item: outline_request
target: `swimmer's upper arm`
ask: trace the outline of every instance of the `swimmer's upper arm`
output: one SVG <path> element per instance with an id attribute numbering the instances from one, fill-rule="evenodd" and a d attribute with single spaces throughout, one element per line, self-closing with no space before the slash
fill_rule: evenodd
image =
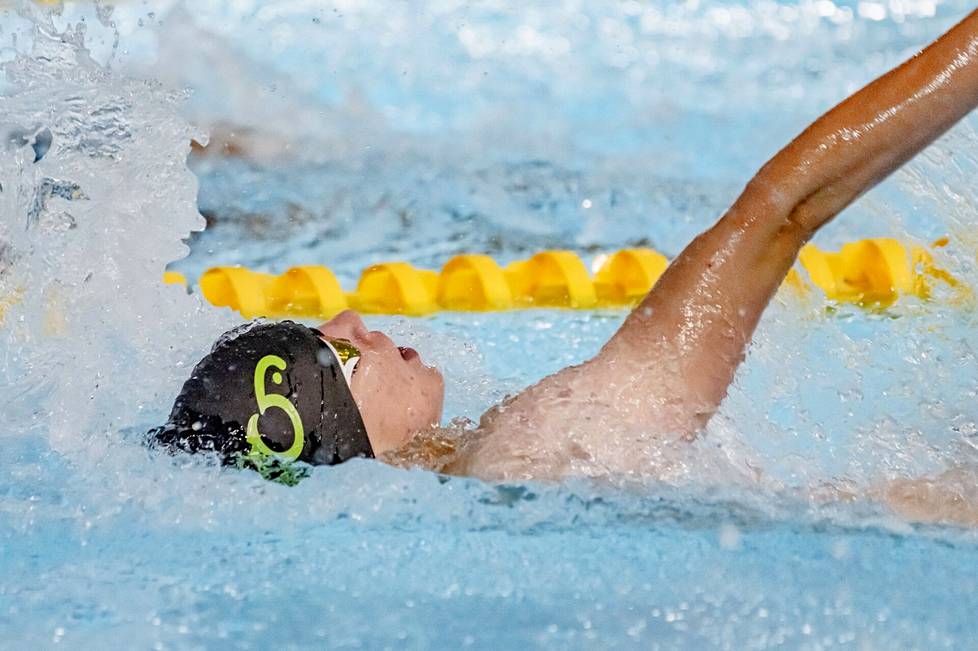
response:
<path id="1" fill-rule="evenodd" d="M 724 396 L 762 312 L 792 264 L 801 246 L 826 222 L 953 125 L 978 104 L 978 10 L 918 55 L 861 90 L 820 118 L 768 162 L 749 183 L 735 203 L 714 227 L 697 237 L 671 265 L 593 362 L 600 367 L 629 360 L 646 367 L 632 382 L 636 390 L 657 396 L 658 401 L 678 405 L 675 428 L 689 435 L 706 423 Z"/>

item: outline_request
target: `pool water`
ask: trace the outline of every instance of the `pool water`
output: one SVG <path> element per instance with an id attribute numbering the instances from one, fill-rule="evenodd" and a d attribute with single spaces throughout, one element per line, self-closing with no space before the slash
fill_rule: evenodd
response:
<path id="1" fill-rule="evenodd" d="M 499 3 L 240 2 L 142 5 L 0 8 L 0 58 L 7 72 L 0 97 L 0 129 L 11 135 L 0 159 L 0 391 L 4 421 L 0 441 L 0 648 L 545 648 L 968 648 L 978 634 L 978 539 L 970 529 L 906 524 L 875 502 L 810 498 L 810 489 L 831 482 L 858 490 L 978 461 L 974 308 L 939 289 L 931 302 L 907 299 L 880 313 L 779 294 L 771 306 L 722 410 L 667 476 L 501 485 L 360 461 L 319 469 L 293 489 L 196 458 L 168 458 L 147 450 L 142 433 L 162 420 L 193 363 L 236 317 L 158 280 L 165 267 L 194 277 L 213 264 L 242 264 L 274 273 L 299 263 L 328 264 L 348 287 L 368 263 L 398 259 L 434 268 L 458 252 L 489 252 L 503 263 L 545 248 L 571 248 L 586 258 L 627 246 L 651 246 L 670 256 L 720 214 L 759 165 L 826 108 L 934 38 L 971 8 L 965 2 L 541 2 L 515 8 Z M 449 383 L 445 419 L 472 420 L 509 393 L 593 354 L 626 316 L 623 311 L 525 311 L 368 319 L 442 367 Z M 825 228 L 817 242 L 830 247 L 862 236 L 892 236 L 923 243 L 948 234 L 952 243 L 934 253 L 941 265 L 975 286 L 974 189 L 978 143 L 971 118 Z M 233 129 L 251 146 L 244 158 L 188 157 L 190 140 Z"/>

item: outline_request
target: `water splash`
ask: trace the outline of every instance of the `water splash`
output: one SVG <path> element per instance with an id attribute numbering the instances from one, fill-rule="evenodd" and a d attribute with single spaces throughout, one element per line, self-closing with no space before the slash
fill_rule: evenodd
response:
<path id="1" fill-rule="evenodd" d="M 24 2 L 19 15 L 32 21 L 31 48 L 3 65 L 9 88 L 0 99 L 0 130 L 6 144 L 0 162 L 0 248 L 3 260 L 0 275 L 0 294 L 8 298 L 0 333 L 4 355 L 0 367 L 0 389 L 12 399 L 4 410 L 3 437 L 44 434 L 53 448 L 80 463 L 101 464 L 119 455 L 127 456 L 118 431 L 160 419 L 162 406 L 187 371 L 186 362 L 218 331 L 224 319 L 178 288 L 163 286 L 159 281 L 166 264 L 187 254 L 186 238 L 204 225 L 196 207 L 197 180 L 185 165 L 191 139 L 204 137 L 177 115 L 183 97 L 150 82 L 125 79 L 92 58 L 86 48 L 84 23 L 57 29 L 52 11 Z"/>

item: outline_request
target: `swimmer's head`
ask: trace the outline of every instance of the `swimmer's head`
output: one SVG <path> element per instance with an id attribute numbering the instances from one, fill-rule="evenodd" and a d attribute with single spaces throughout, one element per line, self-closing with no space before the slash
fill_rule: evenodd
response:
<path id="1" fill-rule="evenodd" d="M 155 433 L 156 440 L 165 446 L 190 452 L 215 451 L 227 462 L 255 453 L 319 464 L 336 464 L 353 457 L 370 457 L 403 444 L 415 433 L 440 421 L 443 385 L 439 372 L 423 365 L 411 349 L 399 349 L 383 334 L 366 331 L 360 318 L 346 312 L 317 330 L 289 322 L 257 322 L 243 326 L 223 335 L 195 369 L 176 400 L 167 425 Z"/>

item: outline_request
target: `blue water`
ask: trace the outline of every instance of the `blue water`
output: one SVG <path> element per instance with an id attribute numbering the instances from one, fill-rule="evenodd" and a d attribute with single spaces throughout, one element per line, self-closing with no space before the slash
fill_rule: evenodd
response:
<path id="1" fill-rule="evenodd" d="M 726 403 L 675 474 L 664 479 L 499 486 L 359 461 L 316 471 L 294 489 L 194 459 L 160 457 L 142 446 L 142 432 L 163 418 L 192 361 L 235 319 L 158 282 L 159 272 L 189 244 L 189 255 L 169 265 L 193 278 L 210 265 L 235 263 L 275 272 L 298 263 L 329 264 L 347 287 L 372 262 L 399 259 L 434 268 L 458 252 L 488 252 L 505 262 L 544 248 L 571 248 L 586 258 L 629 245 L 653 246 L 671 256 L 722 212 L 757 167 L 818 114 L 937 35 L 970 9 L 965 2 L 567 2 L 510 7 L 447 2 L 317 4 L 197 1 L 191 7 L 120 5 L 110 16 L 73 3 L 54 22 L 59 30 L 84 18 L 90 55 L 111 68 L 110 78 L 60 73 L 27 90 L 8 89 L 0 123 L 51 124 L 58 145 L 37 165 L 8 148 L 0 173 L 2 187 L 35 189 L 43 176 L 77 182 L 88 199 L 49 202 L 25 232 L 21 200 L 0 194 L 1 238 L 17 253 L 0 267 L 0 289 L 30 287 L 0 327 L 0 389 L 10 398 L 0 442 L 0 648 L 638 648 L 970 648 L 978 635 L 978 538 L 968 529 L 908 525 L 875 503 L 809 500 L 805 488 L 836 480 L 861 488 L 978 461 L 974 311 L 940 290 L 931 304 L 907 299 L 880 315 L 781 294 L 770 309 Z M 625 317 L 622 311 L 536 311 L 368 319 L 442 366 L 449 384 L 445 418 L 474 419 L 506 395 L 596 351 Z M 841 216 L 818 237 L 827 247 L 872 234 L 925 242 L 947 233 L 953 241 L 938 261 L 974 284 L 973 183 L 978 146 L 970 121 Z M 182 167 L 191 131 L 183 121 L 262 134 L 250 159 L 195 158 Z M 1 8 L 3 61 L 29 49 L 29 22 Z M 82 124 L 91 139 L 60 139 L 65 124 Z M 170 101 L 163 91 L 190 87 L 190 96 Z M 193 235 L 198 205 L 210 227 Z M 747 481 L 745 468 L 763 469 L 761 481 Z M 121 82 L 136 76 L 162 85 Z"/>
<path id="2" fill-rule="evenodd" d="M 17 555 L 3 555 L 5 647 L 40 648 L 59 642 L 78 648 L 131 638 L 140 647 L 215 648 L 481 648 L 829 648 L 966 648 L 974 635 L 975 551 L 973 542 L 933 539 L 927 531 L 897 535 L 869 527 L 848 530 L 825 524 L 783 521 L 734 507 L 702 503 L 688 496 L 626 496 L 569 488 L 493 488 L 457 478 L 444 483 L 425 473 L 404 473 L 359 463 L 317 474 L 296 490 L 265 487 L 275 501 L 293 504 L 315 493 L 335 493 L 335 483 L 371 485 L 380 496 L 335 496 L 335 507 L 294 518 L 243 519 L 230 514 L 202 528 L 156 522 L 141 504 L 125 508 L 109 523 L 87 530 L 60 522 L 35 523 L 17 537 Z M 724 540 L 723 531 L 737 531 L 736 541 Z"/>

